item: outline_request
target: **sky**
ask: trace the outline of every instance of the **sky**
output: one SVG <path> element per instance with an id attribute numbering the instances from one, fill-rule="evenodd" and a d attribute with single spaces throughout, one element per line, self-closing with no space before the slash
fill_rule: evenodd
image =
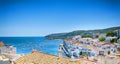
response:
<path id="1" fill-rule="evenodd" d="M 43 36 L 54 33 L 70 32 L 76 30 L 87 30 L 102 29 L 111 27 L 120 26 L 120 1 L 116 0 L 0 0 L 0 36 Z"/>

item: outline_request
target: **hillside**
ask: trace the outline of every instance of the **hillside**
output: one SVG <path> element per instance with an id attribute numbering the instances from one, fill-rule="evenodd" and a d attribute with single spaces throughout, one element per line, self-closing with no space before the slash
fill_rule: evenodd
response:
<path id="1" fill-rule="evenodd" d="M 99 33 L 106 33 L 112 31 L 114 31 L 120 29 L 120 26 L 116 27 L 113 27 L 104 29 L 90 30 L 78 30 L 66 33 L 61 33 L 51 34 L 44 37 L 47 39 L 63 39 L 69 37 L 75 36 L 76 35 L 80 35 L 84 33 L 85 32 Z"/>

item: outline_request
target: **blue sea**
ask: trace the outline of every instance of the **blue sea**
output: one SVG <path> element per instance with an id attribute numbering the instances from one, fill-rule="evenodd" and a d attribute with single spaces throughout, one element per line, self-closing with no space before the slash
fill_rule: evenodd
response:
<path id="1" fill-rule="evenodd" d="M 59 45 L 60 44 L 64 41 L 62 40 L 57 40 L 59 39 L 55 40 L 47 40 L 43 37 L 0 37 L 0 41 L 1 41 L 8 45 L 12 45 L 16 47 L 17 51 L 16 53 L 19 54 L 23 53 L 26 54 L 30 53 L 32 50 L 32 48 L 37 49 L 35 50 L 42 51 L 44 53 L 53 54 L 54 55 L 58 55 L 58 51 Z"/>

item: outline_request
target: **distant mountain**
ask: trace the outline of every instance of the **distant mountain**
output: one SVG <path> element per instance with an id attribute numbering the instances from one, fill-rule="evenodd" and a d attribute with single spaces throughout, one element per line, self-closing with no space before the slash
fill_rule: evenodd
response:
<path id="1" fill-rule="evenodd" d="M 78 30 L 66 33 L 61 33 L 51 34 L 44 37 L 47 39 L 64 39 L 68 37 L 72 37 L 76 35 L 80 35 L 86 32 L 98 33 L 103 34 L 101 33 L 106 33 L 112 31 L 114 31 L 120 29 L 120 26 L 116 27 L 114 27 L 103 29 L 89 30 Z"/>

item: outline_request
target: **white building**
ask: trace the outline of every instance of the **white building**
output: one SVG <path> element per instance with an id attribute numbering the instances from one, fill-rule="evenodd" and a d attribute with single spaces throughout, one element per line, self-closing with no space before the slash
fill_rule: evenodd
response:
<path id="1" fill-rule="evenodd" d="M 81 35 L 76 35 L 78 36 L 75 36 L 71 39 L 76 40 L 77 40 L 81 39 Z"/>
<path id="2" fill-rule="evenodd" d="M 119 37 L 120 37 L 120 29 L 119 29 L 114 32 L 116 32 L 116 36 Z"/>
<path id="3" fill-rule="evenodd" d="M 113 39 L 118 37 L 107 37 L 105 41 L 106 42 L 108 43 Z"/>
<path id="4" fill-rule="evenodd" d="M 106 34 L 101 34 L 100 33 L 99 38 L 104 37 L 106 37 Z"/>
<path id="5" fill-rule="evenodd" d="M 120 44 L 120 39 L 118 39 L 118 43 Z"/>

